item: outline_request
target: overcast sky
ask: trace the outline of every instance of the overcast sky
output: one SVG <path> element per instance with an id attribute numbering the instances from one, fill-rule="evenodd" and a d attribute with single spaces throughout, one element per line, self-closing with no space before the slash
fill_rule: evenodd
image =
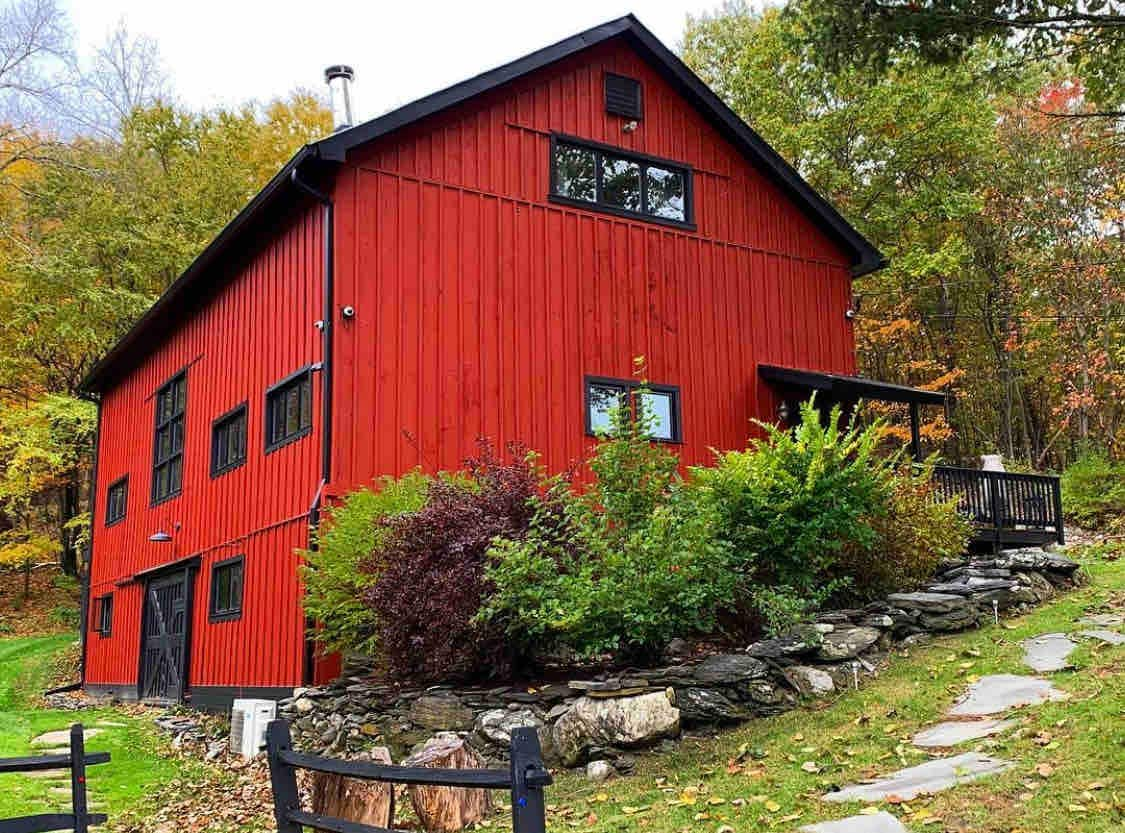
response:
<path id="1" fill-rule="evenodd" d="M 346 62 L 356 70 L 354 98 L 357 119 L 366 119 L 630 10 L 674 51 L 678 49 L 687 15 L 712 10 L 720 0 L 565 0 L 549 3 L 526 0 L 467 0 L 463 2 L 355 0 L 188 0 L 65 0 L 80 49 L 87 54 L 123 19 L 132 34 L 146 34 L 156 40 L 173 87 L 182 102 L 195 108 L 237 104 L 250 99 L 266 101 L 298 87 L 322 89 L 324 66 Z"/>

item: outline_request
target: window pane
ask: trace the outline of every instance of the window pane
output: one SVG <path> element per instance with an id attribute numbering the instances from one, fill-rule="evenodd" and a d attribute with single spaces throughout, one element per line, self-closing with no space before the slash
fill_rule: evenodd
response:
<path id="1" fill-rule="evenodd" d="M 657 216 L 681 221 L 685 219 L 684 178 L 683 173 L 650 166 L 646 170 L 647 204 L 646 210 L 650 214 Z"/>
<path id="2" fill-rule="evenodd" d="M 611 412 L 614 408 L 621 407 L 624 403 L 624 392 L 619 388 L 601 385 L 591 385 L 589 391 L 589 420 L 590 430 L 595 433 L 601 433 L 610 430 L 612 426 Z"/>
<path id="3" fill-rule="evenodd" d="M 638 395 L 638 409 L 651 420 L 650 436 L 655 439 L 668 440 L 674 439 L 673 409 L 672 394 L 663 392 L 652 392 Z"/>
<path id="4" fill-rule="evenodd" d="M 177 417 L 171 425 L 171 439 L 172 451 L 179 451 L 183 449 L 184 442 L 183 423 L 182 417 Z"/>
<path id="5" fill-rule="evenodd" d="M 603 184 L 602 188 L 603 202 L 609 205 L 628 210 L 641 211 L 641 169 L 639 164 L 622 159 L 603 157 Z"/>
<path id="6" fill-rule="evenodd" d="M 556 146 L 555 156 L 556 194 L 577 200 L 596 201 L 596 172 L 594 151 L 559 142 Z"/>
<path id="7" fill-rule="evenodd" d="M 180 414 L 184 411 L 186 404 L 186 380 L 182 379 L 175 384 L 176 403 L 175 412 Z"/>
<path id="8" fill-rule="evenodd" d="M 169 464 L 169 480 L 168 493 L 179 491 L 181 485 L 182 463 L 182 457 L 177 455 Z"/>

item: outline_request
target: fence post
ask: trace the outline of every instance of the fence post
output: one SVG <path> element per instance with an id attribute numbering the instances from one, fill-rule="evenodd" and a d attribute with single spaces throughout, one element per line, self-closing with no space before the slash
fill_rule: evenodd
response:
<path id="1" fill-rule="evenodd" d="M 1004 497 L 1001 493 L 1002 482 L 999 475 L 994 472 L 985 472 L 991 493 L 991 509 L 994 539 L 993 552 L 998 553 L 1000 549 L 1002 537 L 1001 532 L 1003 524 L 1003 508 Z"/>
<path id="2" fill-rule="evenodd" d="M 510 762 L 511 769 L 513 833 L 545 833 L 545 805 L 543 788 L 538 785 L 531 786 L 527 782 L 528 770 L 544 770 L 537 730 L 533 727 L 520 727 L 513 730 L 511 736 Z"/>
<path id="3" fill-rule="evenodd" d="M 88 811 L 86 787 L 84 738 L 84 730 L 81 723 L 77 723 L 71 726 L 70 735 L 71 779 L 72 809 L 74 816 L 74 833 L 88 833 Z"/>
<path id="4" fill-rule="evenodd" d="M 288 725 L 284 720 L 275 720 L 270 722 L 267 728 L 267 753 L 278 833 L 302 833 L 302 826 L 288 819 L 288 811 L 300 809 L 300 800 L 294 768 L 281 760 L 280 753 L 292 750 L 291 737 Z"/>
<path id="5" fill-rule="evenodd" d="M 1055 517 L 1055 525 L 1057 533 L 1057 541 L 1060 546 L 1065 544 L 1065 536 L 1062 501 L 1061 494 L 1061 478 L 1052 478 L 1051 490 L 1052 494 L 1053 509 Z"/>

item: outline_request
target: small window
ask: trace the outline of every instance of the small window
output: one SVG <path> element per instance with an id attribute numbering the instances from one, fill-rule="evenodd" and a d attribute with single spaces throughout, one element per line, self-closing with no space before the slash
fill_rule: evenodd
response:
<path id="1" fill-rule="evenodd" d="M 306 368 L 279 383 L 267 391 L 266 408 L 266 451 L 268 452 L 308 434 L 311 430 L 312 408 L 311 385 L 311 368 Z"/>
<path id="2" fill-rule="evenodd" d="M 184 417 L 186 405 L 186 375 L 181 373 L 159 390 L 156 396 L 156 421 L 154 447 L 154 462 L 152 486 L 152 503 L 159 503 L 180 493 L 182 487 L 184 436 Z"/>
<path id="3" fill-rule="evenodd" d="M 210 604 L 210 620 L 215 621 L 222 621 L 240 618 L 242 610 L 243 580 L 243 565 L 244 559 L 241 555 L 215 564 L 212 569 Z"/>
<path id="4" fill-rule="evenodd" d="M 215 477 L 239 466 L 246 462 L 247 432 L 247 404 L 244 403 L 214 421 L 212 428 L 211 461 L 211 476 Z"/>
<path id="5" fill-rule="evenodd" d="M 605 73 L 605 88 L 606 112 L 632 119 L 642 119 L 641 83 L 636 79 L 612 73 Z"/>
<path id="6" fill-rule="evenodd" d="M 690 169 L 685 166 L 626 152 L 619 149 L 556 136 L 552 142 L 551 199 L 555 201 L 598 208 L 609 213 L 652 220 L 675 225 L 691 226 L 692 220 Z"/>
<path id="7" fill-rule="evenodd" d="M 111 593 L 94 598 L 95 631 L 103 638 L 111 635 L 112 627 L 113 597 Z"/>
<path id="8" fill-rule="evenodd" d="M 128 478 L 125 476 L 112 483 L 107 489 L 106 502 L 106 513 L 105 526 L 110 526 L 122 520 L 126 514 L 128 485 Z"/>
<path id="9" fill-rule="evenodd" d="M 651 421 L 651 438 L 658 441 L 681 442 L 679 388 L 666 385 L 646 384 L 644 392 L 639 391 L 640 383 L 632 380 L 609 379 L 597 377 L 586 377 L 586 430 L 588 435 L 602 435 L 610 429 L 612 420 L 611 413 L 614 408 L 624 406 L 629 408 L 631 417 L 636 420 L 644 413 Z"/>

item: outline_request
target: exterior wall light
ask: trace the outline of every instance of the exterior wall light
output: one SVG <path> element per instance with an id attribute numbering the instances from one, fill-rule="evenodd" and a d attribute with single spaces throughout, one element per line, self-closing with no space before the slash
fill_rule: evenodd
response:
<path id="1" fill-rule="evenodd" d="M 159 530 L 151 535 L 148 540 L 154 543 L 170 543 L 173 539 L 171 534 L 162 530 Z"/>

